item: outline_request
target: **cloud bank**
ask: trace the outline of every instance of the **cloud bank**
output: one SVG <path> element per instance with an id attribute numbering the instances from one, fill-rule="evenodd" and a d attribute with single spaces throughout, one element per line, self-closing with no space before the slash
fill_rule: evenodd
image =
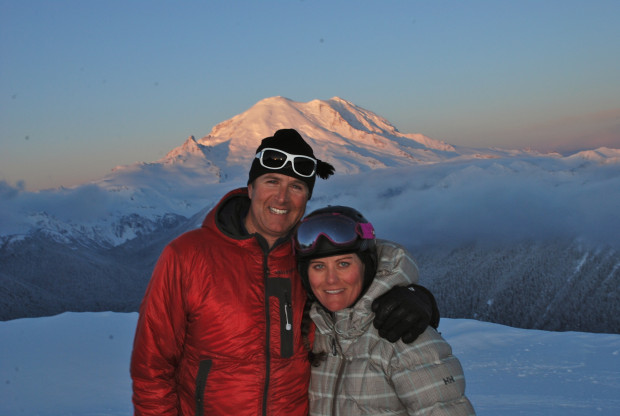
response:
<path id="1" fill-rule="evenodd" d="M 577 167 L 556 160 L 548 160 L 543 164 L 526 160 L 488 160 L 475 163 L 454 163 L 377 171 L 339 178 L 330 183 L 318 182 L 315 192 L 317 198 L 310 203 L 309 210 L 328 204 L 341 204 L 354 206 L 373 222 L 379 236 L 411 245 L 459 245 L 472 242 L 496 244 L 527 240 L 550 240 L 569 237 L 582 239 L 598 244 L 614 245 L 620 249 L 620 215 L 620 167 L 592 165 Z"/>

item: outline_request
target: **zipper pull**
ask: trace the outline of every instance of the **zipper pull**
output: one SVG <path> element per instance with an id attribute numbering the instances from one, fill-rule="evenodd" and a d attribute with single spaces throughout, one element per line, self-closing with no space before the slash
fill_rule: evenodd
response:
<path id="1" fill-rule="evenodd" d="M 332 355 L 335 356 L 337 355 L 336 341 L 335 338 L 332 338 Z"/>
<path id="2" fill-rule="evenodd" d="M 284 308 L 286 324 L 285 327 L 286 330 L 289 331 L 292 329 L 292 325 L 290 320 L 289 319 L 288 311 L 292 309 L 292 306 L 288 295 L 288 291 L 284 290 Z"/>
<path id="3" fill-rule="evenodd" d="M 292 326 L 290 322 L 289 323 L 288 310 L 290 307 L 291 306 L 287 303 L 285 303 L 284 308 L 286 323 L 285 328 L 288 332 L 289 331 L 292 329 Z"/>

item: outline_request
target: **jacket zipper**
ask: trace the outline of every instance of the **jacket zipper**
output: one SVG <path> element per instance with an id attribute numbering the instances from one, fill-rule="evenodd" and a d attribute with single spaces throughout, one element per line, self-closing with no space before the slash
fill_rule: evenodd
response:
<path id="1" fill-rule="evenodd" d="M 337 377 L 334 385 L 333 396 L 332 408 L 331 415 L 338 415 L 339 413 L 337 400 L 335 400 L 342 382 L 344 372 L 346 364 L 346 360 L 343 353 L 341 351 L 340 356 L 340 362 Z M 337 343 L 335 335 L 332 339 L 332 354 L 335 356 L 338 356 Z"/>
<path id="2" fill-rule="evenodd" d="M 291 331 L 292 329 L 292 306 L 288 292 L 285 289 L 284 294 L 284 309 L 285 319 L 286 323 L 285 328 L 286 331 Z"/>
<path id="3" fill-rule="evenodd" d="M 264 287 L 265 309 L 266 328 L 265 337 L 266 338 L 265 345 L 265 357 L 266 361 L 265 366 L 265 379 L 262 409 L 263 416 L 267 416 L 267 409 L 268 395 L 270 380 L 270 318 L 269 297 L 267 291 L 267 279 L 269 278 L 268 257 L 268 253 L 265 253 L 264 258 Z"/>

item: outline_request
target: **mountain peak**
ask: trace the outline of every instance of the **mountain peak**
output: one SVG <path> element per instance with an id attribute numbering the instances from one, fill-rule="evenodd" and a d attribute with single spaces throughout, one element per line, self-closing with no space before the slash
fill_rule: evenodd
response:
<path id="1" fill-rule="evenodd" d="M 334 164 L 338 173 L 353 173 L 382 167 L 407 165 L 413 163 L 427 163 L 436 162 L 456 156 L 454 147 L 419 134 L 403 134 L 386 119 L 347 100 L 337 96 L 327 100 L 314 99 L 308 102 L 298 102 L 282 96 L 275 96 L 261 100 L 244 112 L 215 126 L 208 135 L 198 140 L 197 143 L 204 146 L 226 146 L 225 157 L 227 166 L 248 166 L 255 151 L 264 137 L 270 136 L 280 128 L 294 128 L 308 141 L 319 158 Z"/>
<path id="2" fill-rule="evenodd" d="M 154 163 L 146 164 L 144 169 L 156 170 L 156 165 L 176 170 L 190 171 L 206 182 L 229 180 L 244 180 L 257 148 L 263 138 L 271 136 L 279 129 L 295 128 L 312 147 L 317 157 L 334 165 L 338 174 L 350 174 L 382 168 L 437 163 L 453 159 L 466 159 L 515 156 L 523 151 L 504 151 L 500 149 L 473 149 L 453 146 L 447 143 L 427 137 L 419 133 L 402 133 L 386 119 L 341 97 L 335 96 L 327 100 L 316 99 L 306 102 L 298 102 L 282 96 L 274 96 L 260 100 L 245 111 L 216 125 L 207 135 L 197 140 L 194 136 L 188 137 L 182 145 L 170 151 L 165 157 Z M 139 165 L 134 169 L 143 169 Z"/>
<path id="3" fill-rule="evenodd" d="M 202 146 L 197 143 L 193 135 L 188 137 L 184 143 L 180 146 L 174 149 L 167 153 L 165 157 L 160 160 L 160 162 L 167 164 L 178 162 L 182 163 L 186 162 L 191 158 L 195 158 L 206 159 L 205 155 L 202 149 Z"/>
<path id="4" fill-rule="evenodd" d="M 615 164 L 620 162 L 620 149 L 614 149 L 606 147 L 601 147 L 596 149 L 590 150 L 581 151 L 572 155 L 567 158 L 570 159 L 583 159 L 592 161 L 604 164 Z"/>

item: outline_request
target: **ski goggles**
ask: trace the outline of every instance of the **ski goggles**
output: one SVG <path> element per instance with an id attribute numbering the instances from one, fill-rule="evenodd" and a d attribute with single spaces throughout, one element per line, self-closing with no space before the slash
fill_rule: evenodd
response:
<path id="1" fill-rule="evenodd" d="M 265 148 L 256 154 L 255 158 L 259 159 L 262 166 L 268 169 L 272 169 L 274 170 L 281 169 L 289 162 L 291 162 L 292 170 L 298 175 L 302 177 L 312 177 L 316 170 L 317 160 L 311 157 L 302 155 L 294 155 L 275 148 Z"/>
<path id="2" fill-rule="evenodd" d="M 336 213 L 315 216 L 302 220 L 296 231 L 295 240 L 295 250 L 301 254 L 311 254 L 315 249 L 317 245 L 319 237 L 323 236 L 331 242 L 334 246 L 345 248 L 360 239 L 365 239 L 370 240 L 375 238 L 375 233 L 374 228 L 371 223 L 359 223 L 348 217 Z"/>

